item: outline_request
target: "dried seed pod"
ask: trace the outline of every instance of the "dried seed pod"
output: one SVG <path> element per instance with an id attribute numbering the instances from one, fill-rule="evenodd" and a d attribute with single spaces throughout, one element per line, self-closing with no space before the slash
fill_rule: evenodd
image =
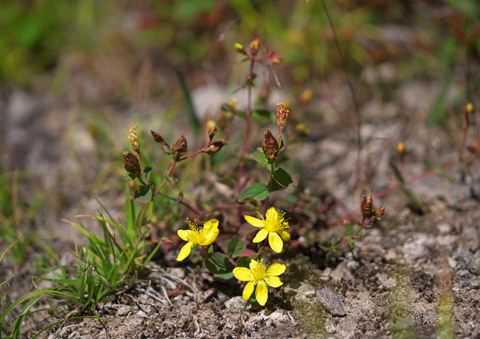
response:
<path id="1" fill-rule="evenodd" d="M 267 129 L 264 134 L 264 137 L 262 147 L 263 151 L 265 155 L 270 161 L 274 161 L 277 157 L 280 149 L 279 146 L 278 142 L 269 129 Z"/>
<path id="2" fill-rule="evenodd" d="M 141 166 L 139 160 L 135 154 L 131 152 L 125 151 L 123 154 L 123 158 L 124 166 L 125 170 L 134 178 L 136 178 L 140 176 L 141 172 Z"/>
<path id="3" fill-rule="evenodd" d="M 380 220 L 381 220 L 381 219 L 385 212 L 385 207 L 381 206 L 382 207 L 377 208 L 374 213 L 375 219 Z"/>
<path id="4" fill-rule="evenodd" d="M 206 147 L 205 152 L 206 153 L 211 155 L 216 153 L 222 149 L 226 144 L 224 141 L 220 140 L 221 141 L 216 141 L 211 143 Z"/>
<path id="5" fill-rule="evenodd" d="M 362 215 L 366 217 L 371 217 L 373 213 L 373 199 L 371 194 L 366 195 L 368 196 L 363 196 L 361 202 L 360 207 Z"/>
<path id="6" fill-rule="evenodd" d="M 167 153 L 171 152 L 171 147 L 168 143 L 161 135 L 156 132 L 152 130 L 150 130 L 150 132 L 154 140 L 161 145 L 162 149 L 165 153 Z"/>
<path id="7" fill-rule="evenodd" d="M 289 114 L 289 110 L 285 108 L 283 104 L 282 103 L 278 103 L 277 105 L 276 112 L 276 118 L 277 124 L 281 132 L 282 131 L 283 131 L 286 126 L 288 119 Z"/>
<path id="8" fill-rule="evenodd" d="M 188 148 L 187 141 L 184 135 L 182 135 L 176 142 L 172 147 L 172 152 L 175 160 L 178 161 L 182 159 L 185 155 L 187 152 Z"/>

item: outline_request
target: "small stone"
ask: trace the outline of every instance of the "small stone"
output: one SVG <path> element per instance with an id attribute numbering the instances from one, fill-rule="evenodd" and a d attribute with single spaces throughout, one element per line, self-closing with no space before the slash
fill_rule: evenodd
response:
<path id="1" fill-rule="evenodd" d="M 356 270 L 360 266 L 358 262 L 356 261 L 350 260 L 352 261 L 348 261 L 347 264 L 346 263 L 348 269 L 352 271 L 352 270 Z"/>
<path id="2" fill-rule="evenodd" d="M 346 314 L 343 304 L 340 299 L 339 296 L 330 289 L 325 287 L 321 289 L 321 290 L 317 292 L 317 297 L 330 314 L 334 316 L 339 316 L 344 317 Z"/>
<path id="3" fill-rule="evenodd" d="M 116 316 L 124 316 L 128 315 L 131 311 L 131 306 L 126 305 L 122 305 L 117 309 Z"/>
<path id="4" fill-rule="evenodd" d="M 229 310 L 233 310 L 231 311 L 238 310 L 244 310 L 247 304 L 240 295 L 235 297 L 228 299 L 225 303 L 225 307 Z"/>
<path id="5" fill-rule="evenodd" d="M 293 293 L 294 295 L 294 299 L 300 301 L 309 301 L 313 298 L 315 297 L 315 288 L 312 286 L 303 282 L 301 282 L 299 286 L 295 288 L 291 286 L 285 286 L 284 291 L 284 292 L 288 294 Z"/>
<path id="6" fill-rule="evenodd" d="M 449 224 L 445 223 L 442 223 L 437 225 L 437 229 L 439 230 L 440 234 L 445 235 L 450 233 L 452 228 Z"/>
<path id="7" fill-rule="evenodd" d="M 480 274 L 480 250 L 473 254 L 469 251 L 461 250 L 459 250 L 454 253 L 453 258 L 457 263 L 458 267 L 461 268 L 468 270 L 470 273 L 475 274 Z"/>

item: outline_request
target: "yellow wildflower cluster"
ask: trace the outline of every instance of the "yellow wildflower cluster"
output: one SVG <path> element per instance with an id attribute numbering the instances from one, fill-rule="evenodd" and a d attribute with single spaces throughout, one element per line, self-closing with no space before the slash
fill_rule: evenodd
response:
<path id="1" fill-rule="evenodd" d="M 255 297 L 257 301 L 261 306 L 265 305 L 268 299 L 268 286 L 275 288 L 279 287 L 283 284 L 278 276 L 284 273 L 286 269 L 285 265 L 278 263 L 274 263 L 268 267 L 263 262 L 252 259 L 249 264 L 249 267 L 235 267 L 232 272 L 235 278 L 243 282 L 247 282 L 243 290 L 242 296 L 244 300 L 248 301 L 255 290 Z M 251 225 L 260 229 L 253 240 L 254 243 L 259 243 L 268 238 L 268 242 L 271 248 L 274 252 L 279 253 L 283 250 L 283 242 L 290 240 L 290 235 L 287 230 L 289 227 L 288 222 L 284 218 L 284 213 L 272 207 L 267 210 L 265 217 L 260 214 L 258 218 L 247 215 L 244 216 L 245 220 Z M 205 222 L 203 226 L 187 220 L 189 226 L 189 230 L 178 230 L 177 233 L 180 238 L 187 242 L 181 249 L 176 260 L 181 261 L 185 260 L 190 254 L 193 247 L 197 245 L 206 247 L 210 245 L 217 239 L 219 232 L 219 221 L 216 219 L 212 219 Z"/>

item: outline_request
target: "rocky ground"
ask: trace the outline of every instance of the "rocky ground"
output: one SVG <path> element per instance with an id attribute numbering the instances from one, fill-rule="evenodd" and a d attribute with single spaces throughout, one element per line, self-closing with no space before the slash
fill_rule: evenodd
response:
<path id="1" fill-rule="evenodd" d="M 393 104 L 374 99 L 363 107 L 362 135 L 364 142 L 361 161 L 377 203 L 386 206 L 386 215 L 380 224 L 368 230 L 352 252 L 346 251 L 333 258 L 317 247 L 289 251 L 283 259 L 289 268 L 284 277 L 285 285 L 272 293 L 266 309 L 254 309 L 240 298 L 240 285 L 215 283 L 203 269 L 186 266 L 168 267 L 159 262 L 152 262 L 146 274 L 138 282 L 119 291 L 99 307 L 98 314 L 63 323 L 43 334 L 45 338 L 244 338 L 255 337 L 304 338 L 323 337 L 358 338 L 399 337 L 479 338 L 480 334 L 480 233 L 477 186 L 479 181 L 471 174 L 479 166 L 475 162 L 470 173 L 459 162 L 445 131 L 427 129 L 424 125 L 424 107 L 435 98 L 427 90 L 436 84 L 412 82 L 399 89 Z M 50 203 L 59 209 L 54 213 L 45 213 L 36 225 L 41 234 L 50 234 L 59 252 L 71 247 L 77 236 L 65 225 L 58 222 L 61 218 L 95 211 L 96 205 L 85 185 L 91 184 L 99 195 L 106 194 L 110 180 L 103 177 L 99 188 L 91 183 L 98 175 L 87 164 L 99 156 L 96 142 L 87 131 L 89 119 L 76 111 L 70 103 L 39 99 L 18 91 L 8 97 L 2 113 L 7 123 L 2 125 L 7 161 L 11 167 L 25 168 L 52 195 Z M 319 197 L 328 192 L 342 202 L 347 210 L 357 211 L 361 190 L 355 188 L 357 159 L 351 131 L 326 113 L 323 97 L 311 107 L 322 107 L 322 123 L 313 118 L 309 125 L 310 135 L 304 143 L 289 146 L 301 168 L 302 182 L 308 194 Z M 418 196 L 422 204 L 422 213 L 407 206 L 409 202 L 393 177 L 388 163 L 395 158 L 394 147 L 399 140 L 407 140 L 407 157 L 402 161 L 396 158 L 409 186 Z M 105 108 L 107 120 L 115 121 L 116 135 L 123 135 L 131 121 L 130 108 Z M 16 285 L 10 296 L 12 300 L 30 287 L 27 269 L 11 282 Z M 325 240 L 341 237 L 341 226 L 311 230 L 314 237 Z M 38 316 L 25 323 L 25 333 L 31 333 L 47 318 Z M 116 196 L 108 201 L 114 208 L 122 205 Z M 56 219 L 53 235 L 45 224 Z M 412 117 L 406 122 L 401 114 L 406 108 Z M 292 225 L 292 231 L 301 234 L 302 224 Z M 415 98 L 422 89 L 423 100 L 415 106 Z M 149 124 L 151 114 L 143 116 Z"/>

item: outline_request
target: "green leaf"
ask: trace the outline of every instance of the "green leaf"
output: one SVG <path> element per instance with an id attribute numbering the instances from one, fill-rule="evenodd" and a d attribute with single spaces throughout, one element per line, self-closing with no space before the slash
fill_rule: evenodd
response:
<path id="1" fill-rule="evenodd" d="M 248 157 L 261 165 L 265 167 L 270 168 L 270 166 L 269 159 L 266 157 L 264 153 L 258 150 L 257 150 Z"/>
<path id="2" fill-rule="evenodd" d="M 228 244 L 228 248 L 227 250 L 229 255 L 233 258 L 237 258 L 244 249 L 245 249 L 246 245 L 242 242 L 240 241 L 238 237 L 234 236 L 230 241 Z"/>
<path id="3" fill-rule="evenodd" d="M 287 188 L 293 181 L 289 174 L 283 169 L 279 168 L 274 171 L 273 176 L 268 186 L 268 188 L 270 192 L 279 190 Z"/>
<path id="4" fill-rule="evenodd" d="M 143 203 L 148 203 L 152 198 L 152 192 L 149 185 L 141 185 L 139 189 L 135 191 L 135 198 L 136 202 Z"/>
<path id="5" fill-rule="evenodd" d="M 214 277 L 220 280 L 225 280 L 223 281 L 231 280 L 233 277 L 233 273 L 230 271 L 231 272 L 219 273 L 214 274 Z"/>
<path id="6" fill-rule="evenodd" d="M 239 197 L 241 201 L 254 200 L 262 201 L 262 200 L 266 199 L 269 195 L 270 194 L 266 185 L 261 183 L 255 183 L 248 187 L 244 190 L 241 192 Z"/>
<path id="7" fill-rule="evenodd" d="M 236 267 L 249 267 L 249 266 L 251 259 L 250 257 L 240 257 L 236 262 Z"/>
<path id="8" fill-rule="evenodd" d="M 273 116 L 272 112 L 266 109 L 256 109 L 256 110 L 252 112 L 252 115 L 253 119 L 258 120 L 271 120 Z"/>

